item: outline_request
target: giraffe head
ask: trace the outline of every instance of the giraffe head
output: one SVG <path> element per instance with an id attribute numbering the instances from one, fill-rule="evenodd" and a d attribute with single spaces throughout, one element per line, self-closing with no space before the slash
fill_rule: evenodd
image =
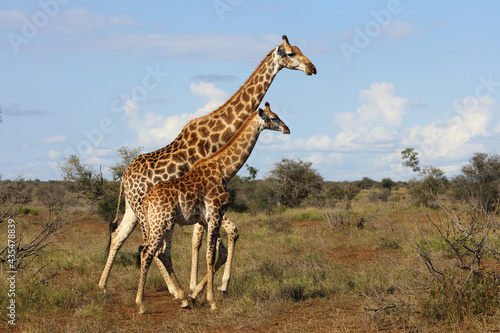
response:
<path id="1" fill-rule="evenodd" d="M 290 131 L 288 127 L 275 113 L 271 111 L 270 106 L 267 101 L 265 104 L 265 109 L 259 108 L 258 111 L 258 115 L 261 121 L 262 129 L 267 129 L 276 131 L 280 131 L 285 134 L 290 134 Z"/>
<path id="2" fill-rule="evenodd" d="M 278 61 L 282 67 L 297 70 L 302 70 L 308 75 L 316 74 L 317 72 L 315 67 L 312 63 L 300 50 L 297 46 L 291 46 L 286 35 L 282 35 L 283 43 L 276 47 L 276 52 L 278 56 Z"/>

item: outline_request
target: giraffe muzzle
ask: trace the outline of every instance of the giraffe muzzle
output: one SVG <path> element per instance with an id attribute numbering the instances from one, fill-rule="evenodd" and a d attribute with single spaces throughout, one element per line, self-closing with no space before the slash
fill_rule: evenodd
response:
<path id="1" fill-rule="evenodd" d="M 307 66 L 306 71 L 305 70 L 306 75 L 310 75 L 309 76 L 313 74 L 316 75 L 317 73 L 316 67 L 311 63 L 311 64 Z"/>

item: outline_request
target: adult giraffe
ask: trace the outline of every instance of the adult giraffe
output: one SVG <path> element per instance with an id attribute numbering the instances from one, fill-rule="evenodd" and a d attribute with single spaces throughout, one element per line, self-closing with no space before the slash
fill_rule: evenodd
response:
<path id="1" fill-rule="evenodd" d="M 125 200 L 125 212 L 121 222 L 117 225 L 116 220 L 110 224 L 111 235 L 108 258 L 99 283 L 99 288 L 106 292 L 106 286 L 110 271 L 117 253 L 138 222 L 141 224 L 143 239 L 146 239 L 147 226 L 145 224 L 142 202 L 145 195 L 156 183 L 179 177 L 187 173 L 196 161 L 215 152 L 225 144 L 241 126 L 245 120 L 259 105 L 277 73 L 283 68 L 303 71 L 308 75 L 316 74 L 316 68 L 301 51 L 298 47 L 290 45 L 287 37 L 283 35 L 283 43 L 275 47 L 261 62 L 244 84 L 238 91 L 216 110 L 205 116 L 194 119 L 184 126 L 180 133 L 172 143 L 156 151 L 138 156 L 127 167 L 122 176 L 120 190 L 120 198 L 123 189 Z M 216 267 L 219 267 L 227 260 L 220 290 L 226 291 L 229 280 L 234 245 L 238 237 L 237 229 L 227 217 L 221 222 L 228 235 L 228 246 L 227 253 L 221 241 L 221 249 Z M 193 267 L 197 266 L 197 254 L 203 231 L 203 226 L 195 226 L 193 233 L 193 252 L 196 248 L 196 255 L 193 255 Z M 161 261 L 154 258 L 169 288 L 170 292 L 177 296 L 167 271 Z M 191 286 L 197 286 L 192 274 Z"/>

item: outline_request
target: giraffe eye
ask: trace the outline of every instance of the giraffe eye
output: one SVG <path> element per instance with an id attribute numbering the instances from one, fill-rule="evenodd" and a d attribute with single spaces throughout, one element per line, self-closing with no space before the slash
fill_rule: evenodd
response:
<path id="1" fill-rule="evenodd" d="M 294 57 L 296 54 L 292 52 L 287 54 L 289 57 Z"/>

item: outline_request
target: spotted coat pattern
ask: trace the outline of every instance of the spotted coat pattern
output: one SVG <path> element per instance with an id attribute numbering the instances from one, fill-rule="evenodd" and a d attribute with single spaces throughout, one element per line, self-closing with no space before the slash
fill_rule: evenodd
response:
<path id="1" fill-rule="evenodd" d="M 316 74 L 316 69 L 306 56 L 295 46 L 290 45 L 287 38 L 283 35 L 283 43 L 275 48 L 266 56 L 240 89 L 224 104 L 216 110 L 205 116 L 191 120 L 171 144 L 156 151 L 138 156 L 126 169 L 122 177 L 120 191 L 125 197 L 125 213 L 120 223 L 113 222 L 108 258 L 100 279 L 99 287 L 106 292 L 106 284 L 115 258 L 122 245 L 139 222 L 145 240 L 147 227 L 144 218 L 142 202 L 145 195 L 156 183 L 176 178 L 186 174 L 197 160 L 215 152 L 225 144 L 241 126 L 246 118 L 258 107 L 277 73 L 283 68 L 295 69 L 304 71 L 307 75 Z M 228 246 L 227 251 L 222 243 L 219 253 L 218 267 L 227 261 L 220 289 L 225 291 L 229 282 L 232 257 L 235 243 L 238 237 L 237 229 L 229 219 L 225 218 L 222 223 L 228 235 Z M 198 252 L 203 234 L 203 226 L 195 226 L 193 233 L 191 288 L 196 287 Z M 163 264 L 160 260 L 155 260 L 169 288 L 169 292 L 174 293 L 171 282 Z"/>
<path id="2" fill-rule="evenodd" d="M 267 129 L 289 134 L 289 128 L 270 110 L 270 106 L 266 102 L 266 110 L 260 109 L 249 116 L 242 126 L 226 144 L 217 152 L 196 162 L 188 173 L 178 178 L 165 182 L 159 182 L 148 192 L 143 201 L 143 211 L 145 215 L 148 227 L 146 240 L 141 253 L 141 269 L 139 286 L 136 301 L 142 314 L 145 310 L 143 303 L 144 290 L 148 269 L 154 257 L 158 258 L 164 264 L 175 289 L 177 297 L 181 299 L 183 308 L 189 305 L 184 292 L 180 286 L 173 270 L 170 252 L 171 238 L 175 224 L 190 225 L 198 223 L 207 230 L 207 276 L 195 289 L 191 296 L 194 300 L 207 283 L 207 298 L 213 310 L 216 306 L 213 295 L 213 278 L 217 240 L 220 238 L 219 231 L 226 208 L 229 203 L 230 197 L 227 187 L 229 181 L 244 164 L 252 151 L 261 131 Z"/>

